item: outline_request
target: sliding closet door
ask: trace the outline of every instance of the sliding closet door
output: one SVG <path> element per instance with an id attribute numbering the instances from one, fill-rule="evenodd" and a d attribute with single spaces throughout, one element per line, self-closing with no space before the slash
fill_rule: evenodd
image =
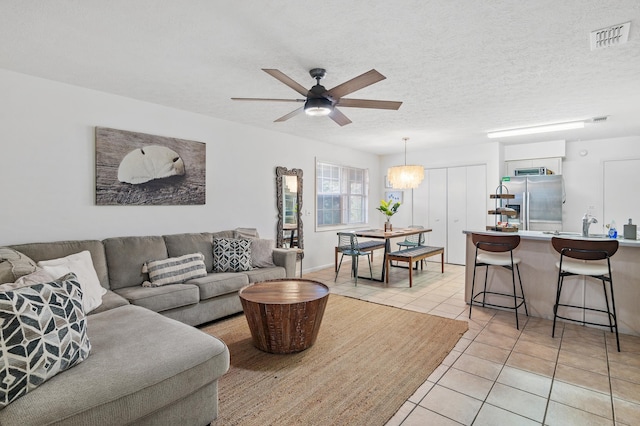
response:
<path id="1" fill-rule="evenodd" d="M 427 181 L 428 194 L 427 211 L 428 221 L 425 227 L 432 229 L 432 232 L 426 234 L 427 236 L 426 243 L 431 246 L 446 247 L 447 233 L 447 169 L 444 168 L 440 169 L 434 169 L 426 170 L 425 180 Z M 445 249 L 445 262 L 447 252 Z"/>
<path id="2" fill-rule="evenodd" d="M 466 228 L 467 208 L 467 167 L 456 167 L 447 169 L 448 196 L 447 205 L 448 217 L 447 246 L 447 259 L 448 263 L 461 264 L 465 264 L 465 238 L 463 232 Z"/>
<path id="3" fill-rule="evenodd" d="M 427 245 L 445 247 L 445 262 L 465 265 L 466 241 L 464 230 L 481 231 L 485 229 L 487 215 L 488 195 L 486 191 L 486 165 L 467 166 L 433 169 L 426 169 L 425 175 L 427 194 L 427 221 L 426 226 L 433 231 L 427 234 Z M 422 190 L 419 195 L 424 198 Z"/>
<path id="4" fill-rule="evenodd" d="M 467 204 L 466 215 L 466 230 L 481 231 L 485 230 L 487 221 L 487 204 L 489 200 L 489 196 L 486 192 L 486 165 L 467 166 L 466 197 Z"/>

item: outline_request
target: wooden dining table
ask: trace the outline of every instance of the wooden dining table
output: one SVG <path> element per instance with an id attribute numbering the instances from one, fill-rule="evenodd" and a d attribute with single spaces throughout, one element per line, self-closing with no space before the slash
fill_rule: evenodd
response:
<path id="1" fill-rule="evenodd" d="M 375 278 L 372 280 L 384 282 L 386 272 L 385 261 L 387 253 L 391 252 L 391 245 L 390 240 L 393 238 L 404 237 L 433 231 L 429 228 L 400 228 L 390 231 L 385 231 L 381 229 L 353 230 L 357 237 L 379 239 L 384 239 L 385 241 L 384 255 L 383 260 L 381 278 L 379 279 Z M 365 279 L 371 279 L 368 277 L 358 277 Z"/>

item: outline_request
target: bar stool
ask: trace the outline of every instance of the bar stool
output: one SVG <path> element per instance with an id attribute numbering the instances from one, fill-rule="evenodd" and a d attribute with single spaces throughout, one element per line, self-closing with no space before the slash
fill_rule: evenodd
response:
<path id="1" fill-rule="evenodd" d="M 610 258 L 617 252 L 619 244 L 617 240 L 604 239 L 600 240 L 570 239 L 553 237 L 551 241 L 554 249 L 560 254 L 560 260 L 555 264 L 559 271 L 557 287 L 556 301 L 554 307 L 554 316 L 552 337 L 555 337 L 555 327 L 557 318 L 580 323 L 598 326 L 609 327 L 611 332 L 615 330 L 618 353 L 620 351 L 620 347 L 611 271 Z M 592 277 L 602 281 L 606 306 L 606 310 L 596 308 L 559 303 L 565 276 L 577 276 Z M 580 309 L 606 313 L 608 318 L 608 324 L 589 322 L 583 319 L 579 320 L 558 315 L 559 306 Z M 609 298 L 606 286 L 607 281 L 610 288 L 612 313 L 609 304 Z"/>
<path id="2" fill-rule="evenodd" d="M 513 251 L 520 243 L 520 235 L 500 235 L 472 234 L 472 240 L 476 248 L 474 269 L 471 293 L 469 318 L 471 318 L 472 305 L 481 303 L 475 299 L 482 295 L 482 306 L 488 306 L 514 310 L 516 318 L 516 326 L 519 331 L 518 308 L 524 305 L 526 315 L 528 316 L 528 312 L 524 295 L 523 288 L 518 265 L 521 259 L 513 256 Z M 490 291 L 487 290 L 487 282 L 489 266 L 497 266 L 505 268 L 511 271 L 513 290 L 513 294 Z M 474 295 L 476 268 L 486 266 L 484 288 Z M 513 297 L 513 306 L 487 303 L 486 298 L 487 294 L 509 297 Z M 516 289 L 515 273 L 514 270 L 517 271 L 521 292 L 521 296 L 517 296 Z"/>

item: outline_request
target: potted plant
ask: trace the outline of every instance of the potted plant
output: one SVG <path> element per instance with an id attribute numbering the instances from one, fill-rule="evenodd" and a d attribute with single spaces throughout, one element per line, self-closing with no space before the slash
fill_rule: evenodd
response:
<path id="1" fill-rule="evenodd" d="M 391 216 L 393 216 L 397 211 L 401 204 L 400 202 L 394 202 L 390 199 L 389 201 L 381 200 L 380 205 L 377 210 L 383 213 L 386 217 L 385 227 L 385 231 L 392 231 L 392 226 L 390 220 Z"/>

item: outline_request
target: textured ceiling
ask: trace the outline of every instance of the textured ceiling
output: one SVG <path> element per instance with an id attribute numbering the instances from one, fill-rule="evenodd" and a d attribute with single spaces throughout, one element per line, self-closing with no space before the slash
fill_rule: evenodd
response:
<path id="1" fill-rule="evenodd" d="M 573 141 L 640 134 L 640 0 L 602 0 L 468 1 L 434 0 L 396 1 L 327 0 L 317 3 L 289 0 L 242 1 L 128 0 L 38 1 L 0 0 L 0 68 L 138 99 L 276 131 L 382 154 L 403 151 L 402 137 L 410 137 L 410 149 L 422 150 L 434 147 L 488 142 L 486 131 L 609 115 L 608 122 L 589 125 L 585 129 L 509 139 L 510 143 L 564 139 Z M 298 115 L 281 124 L 272 121 L 296 108 L 298 104 L 235 102 L 230 97 L 300 98 L 297 93 L 260 70 L 275 67 L 307 88 L 314 84 L 307 70 L 316 67 L 327 68 L 328 74 L 322 83 L 328 89 L 374 68 L 388 78 L 348 96 L 353 98 L 404 101 L 399 111 L 346 108 L 340 109 L 354 122 L 342 128 L 326 117 Z M 631 30 L 627 44 L 596 51 L 589 50 L 589 31 L 630 21 Z"/>

